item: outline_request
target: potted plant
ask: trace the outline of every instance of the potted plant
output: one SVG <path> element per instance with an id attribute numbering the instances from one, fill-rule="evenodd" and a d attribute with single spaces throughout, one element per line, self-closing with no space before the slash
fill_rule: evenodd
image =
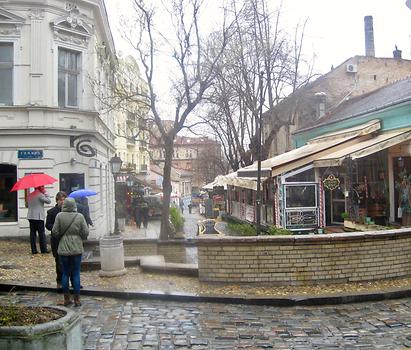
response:
<path id="1" fill-rule="evenodd" d="M 37 307 L 16 305 L 16 304 L 9 302 L 0 304 L 0 349 L 7 350 L 19 349 L 23 350 L 36 349 L 57 349 L 76 350 L 82 348 L 82 335 L 81 322 L 79 314 L 67 308 L 60 306 L 41 306 Z"/>

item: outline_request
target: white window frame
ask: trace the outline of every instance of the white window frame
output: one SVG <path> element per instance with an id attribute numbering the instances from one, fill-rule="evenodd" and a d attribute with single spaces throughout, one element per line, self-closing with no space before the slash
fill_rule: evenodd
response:
<path id="1" fill-rule="evenodd" d="M 56 76 L 57 98 L 57 105 L 61 108 L 68 108 L 79 109 L 81 106 L 82 94 L 83 78 L 82 76 L 84 55 L 83 51 L 75 48 L 63 46 L 58 45 L 57 48 L 56 66 L 57 72 Z M 73 52 L 78 54 L 78 67 L 79 67 L 77 79 L 77 106 L 72 106 L 68 104 L 68 99 L 67 90 L 68 92 L 67 86 L 68 80 L 66 76 L 65 83 L 65 100 L 64 106 L 60 106 L 58 96 L 58 88 L 59 60 L 59 56 L 60 50 L 69 51 Z"/>
<path id="2" fill-rule="evenodd" d="M 15 70 L 17 56 L 16 45 L 17 47 L 16 40 L 4 39 L 5 40 L 0 40 L 0 43 L 12 44 L 12 51 L 13 55 L 12 68 L 11 66 L 12 72 L 12 77 L 11 98 L 11 103 L 10 105 L 8 104 L 0 103 L 0 106 L 13 106 L 15 104 L 16 88 L 16 81 L 17 83 L 16 74 L 16 68 Z"/>

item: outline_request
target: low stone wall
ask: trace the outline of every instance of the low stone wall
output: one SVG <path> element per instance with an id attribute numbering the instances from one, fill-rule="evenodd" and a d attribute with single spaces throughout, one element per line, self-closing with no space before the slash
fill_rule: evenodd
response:
<path id="1" fill-rule="evenodd" d="M 124 253 L 125 256 L 135 256 L 154 255 L 158 255 L 157 243 L 157 239 L 123 239 Z"/>
<path id="2" fill-rule="evenodd" d="M 361 232 L 319 235 L 277 236 L 244 237 L 210 236 L 203 235 L 197 238 L 199 277 L 201 281 L 214 282 L 244 282 L 267 283 L 281 285 L 294 285 L 328 283 L 340 283 L 376 280 L 409 276 L 411 275 L 411 229 L 404 229 L 370 232 Z"/>
<path id="3" fill-rule="evenodd" d="M 139 239 L 123 239 L 124 256 L 137 256 L 160 255 L 164 255 L 165 261 L 175 263 L 186 263 L 186 246 L 193 246 L 193 242 L 182 240 L 158 241 L 159 240 L 148 238 L 144 239 L 137 238 Z M 93 256 L 99 256 L 99 240 L 88 240 L 84 242 L 85 249 L 93 251 Z"/>
<path id="4" fill-rule="evenodd" d="M 160 241 L 157 246 L 158 250 L 158 255 L 163 255 L 166 262 L 175 263 L 186 263 L 186 246 L 183 241 Z"/>

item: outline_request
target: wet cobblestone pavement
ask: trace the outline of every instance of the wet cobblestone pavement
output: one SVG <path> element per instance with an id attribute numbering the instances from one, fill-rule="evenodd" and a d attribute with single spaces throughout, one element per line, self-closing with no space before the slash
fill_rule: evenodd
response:
<path id="1" fill-rule="evenodd" d="M 82 297 L 83 306 L 79 309 L 82 319 L 84 338 L 84 350 L 127 349 L 289 349 L 404 349 L 411 348 L 411 299 L 393 300 L 381 302 L 319 307 L 273 307 L 203 303 L 184 303 L 157 301 L 125 300 L 95 297 Z M 56 304 L 63 297 L 59 294 L 35 292 L 17 293 L 8 294 L 0 293 L 0 301 L 10 300 L 28 305 Z"/>

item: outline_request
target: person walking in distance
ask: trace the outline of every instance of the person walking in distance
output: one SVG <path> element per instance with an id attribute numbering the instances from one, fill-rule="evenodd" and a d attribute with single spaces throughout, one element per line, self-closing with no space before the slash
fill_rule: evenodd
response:
<path id="1" fill-rule="evenodd" d="M 69 292 L 69 278 L 71 275 L 73 279 L 74 299 L 74 306 L 81 306 L 80 297 L 80 272 L 81 258 L 84 251 L 83 240 L 87 239 L 89 233 L 89 229 L 84 216 L 77 212 L 76 203 L 73 198 L 66 198 L 63 204 L 62 211 L 57 216 L 51 234 L 59 240 L 58 253 L 63 267 L 62 276 L 62 285 L 64 296 L 64 300 L 63 305 L 67 306 L 72 303 Z"/>
<path id="2" fill-rule="evenodd" d="M 38 232 L 40 249 L 41 253 L 45 254 L 50 252 L 47 248 L 47 244 L 46 240 L 44 219 L 45 220 L 44 204 L 50 204 L 51 200 L 45 190 L 44 186 L 35 187 L 35 191 L 29 194 L 27 201 L 28 201 L 28 209 L 27 218 L 29 222 L 30 228 L 30 235 L 31 251 L 33 255 L 38 253 L 36 245 L 36 234 Z"/>
<path id="3" fill-rule="evenodd" d="M 179 206 L 182 214 L 184 214 L 184 202 L 181 198 L 179 201 Z"/>
<path id="4" fill-rule="evenodd" d="M 134 200 L 133 202 L 135 210 L 135 219 L 137 227 L 137 228 L 141 228 L 141 223 L 143 223 L 144 228 L 148 228 L 148 210 L 149 212 L 148 204 L 147 200 L 144 198 L 142 194 L 139 194 Z"/>
<path id="5" fill-rule="evenodd" d="M 56 194 L 56 205 L 52 208 L 47 211 L 46 224 L 46 230 L 52 231 L 55 221 L 57 214 L 61 212 L 64 200 L 67 196 L 66 192 L 61 191 Z M 62 274 L 62 268 L 60 260 L 58 255 L 58 251 L 59 239 L 51 234 L 50 243 L 51 241 L 51 249 L 55 260 L 56 278 L 57 288 L 61 288 Z"/>

